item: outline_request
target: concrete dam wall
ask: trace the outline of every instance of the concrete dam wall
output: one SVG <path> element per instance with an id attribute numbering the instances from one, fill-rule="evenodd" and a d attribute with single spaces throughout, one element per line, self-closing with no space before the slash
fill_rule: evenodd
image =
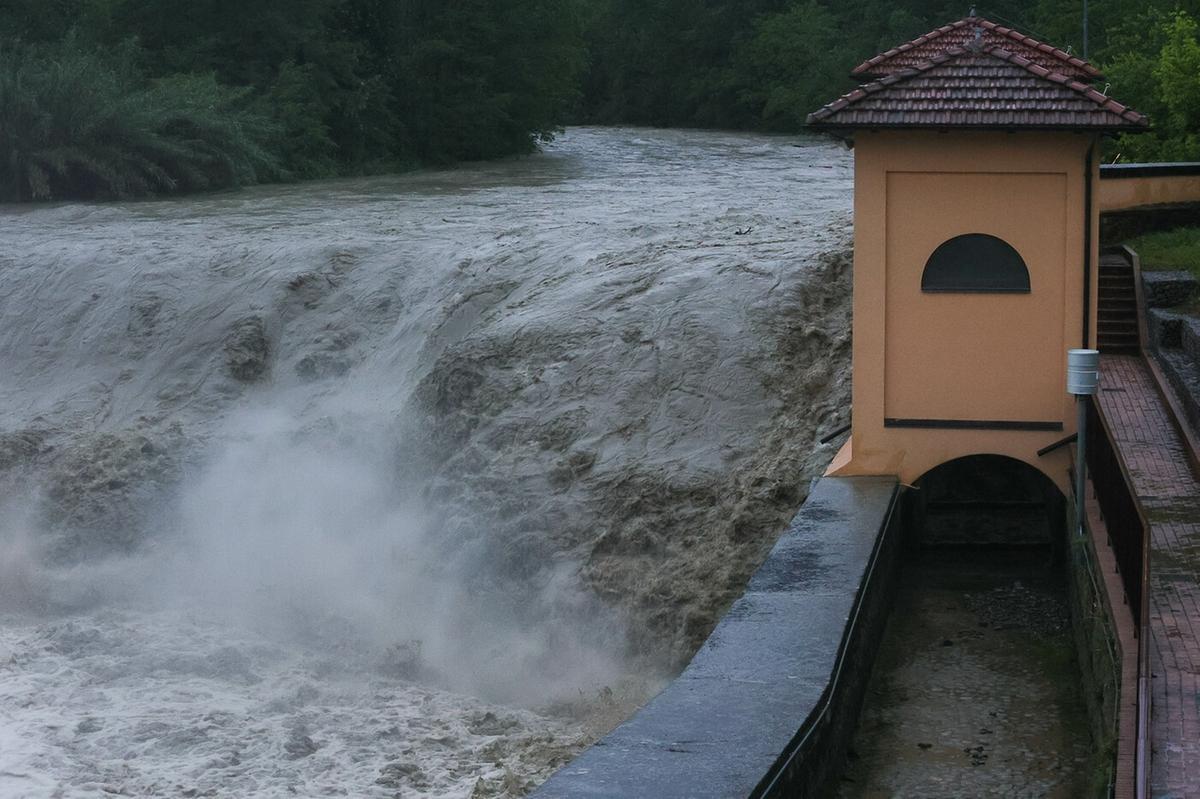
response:
<path id="1" fill-rule="evenodd" d="M 544 799 L 655 797 L 662 799 L 703 799 L 816 795 L 837 779 L 844 749 L 854 729 L 878 641 L 889 610 L 901 534 L 900 486 L 889 477 L 822 478 L 759 570 L 683 673 L 638 713 L 553 776 L 533 797 Z"/>

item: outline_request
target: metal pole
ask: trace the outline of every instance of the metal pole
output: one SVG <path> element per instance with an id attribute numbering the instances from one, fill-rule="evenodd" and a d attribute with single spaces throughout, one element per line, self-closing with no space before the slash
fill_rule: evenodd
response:
<path id="1" fill-rule="evenodd" d="M 1087 408 L 1088 397 L 1084 395 L 1076 395 L 1077 415 L 1077 454 L 1076 477 L 1077 536 L 1084 536 L 1084 518 L 1086 475 L 1086 444 Z"/>
<path id="2" fill-rule="evenodd" d="M 1067 392 L 1075 396 L 1077 409 L 1076 484 L 1075 496 L 1076 500 L 1077 536 L 1083 536 L 1086 476 L 1086 443 L 1088 407 L 1086 403 L 1088 398 L 1096 393 L 1099 383 L 1099 351 L 1092 349 L 1072 349 L 1068 351 L 1067 366 Z"/>
<path id="3" fill-rule="evenodd" d="M 1088 57 L 1089 22 L 1089 7 L 1088 0 L 1083 0 L 1083 59 L 1087 61 Z"/>

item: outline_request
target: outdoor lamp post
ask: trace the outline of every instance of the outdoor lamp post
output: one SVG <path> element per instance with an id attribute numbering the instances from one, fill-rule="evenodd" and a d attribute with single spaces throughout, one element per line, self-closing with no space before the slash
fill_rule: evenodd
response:
<path id="1" fill-rule="evenodd" d="M 1076 507 L 1077 513 L 1077 535 L 1083 536 L 1084 497 L 1086 478 L 1086 446 L 1087 398 L 1095 394 L 1098 388 L 1099 351 L 1092 349 L 1072 349 L 1068 351 L 1067 376 L 1067 391 L 1076 397 L 1077 421 Z"/>

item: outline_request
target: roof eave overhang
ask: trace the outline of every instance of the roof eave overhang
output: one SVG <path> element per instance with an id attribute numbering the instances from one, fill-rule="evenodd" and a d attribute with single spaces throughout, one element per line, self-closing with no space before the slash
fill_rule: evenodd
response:
<path id="1" fill-rule="evenodd" d="M 1056 125 L 1001 125 L 989 124 L 971 125 L 967 124 L 945 125 L 910 124 L 844 124 L 816 121 L 807 123 L 805 127 L 809 131 L 833 135 L 843 138 L 861 130 L 873 131 L 878 130 L 925 130 L 939 132 L 946 132 L 962 130 L 1003 132 L 1007 133 L 1026 132 L 1059 132 L 1096 133 L 1108 135 L 1116 135 L 1122 133 L 1144 133 L 1154 129 L 1148 125 L 1106 125 L 1084 126 Z"/>

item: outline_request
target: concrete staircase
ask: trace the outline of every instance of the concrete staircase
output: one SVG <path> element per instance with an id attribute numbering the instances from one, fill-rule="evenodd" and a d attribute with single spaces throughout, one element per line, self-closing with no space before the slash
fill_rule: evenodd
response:
<path id="1" fill-rule="evenodd" d="M 1100 352 L 1118 354 L 1137 354 L 1140 350 L 1137 316 L 1137 305 L 1133 267 L 1124 254 L 1106 253 L 1101 255 L 1099 271 L 1098 341 Z"/>

